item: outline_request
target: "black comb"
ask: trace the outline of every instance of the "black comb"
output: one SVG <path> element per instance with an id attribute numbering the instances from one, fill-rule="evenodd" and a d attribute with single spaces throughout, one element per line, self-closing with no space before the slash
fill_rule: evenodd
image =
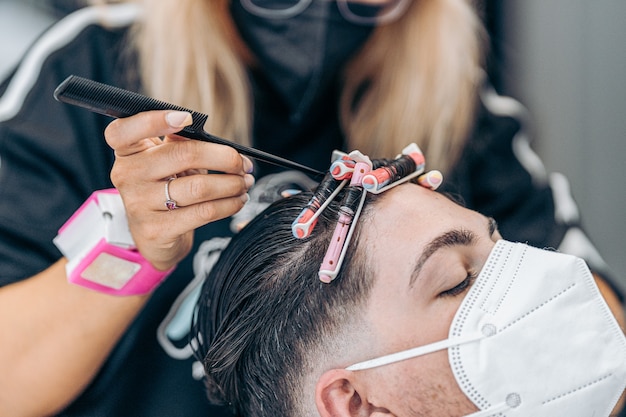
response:
<path id="1" fill-rule="evenodd" d="M 170 110 L 185 111 L 191 113 L 193 120 L 192 125 L 186 127 L 176 134 L 193 139 L 230 146 L 240 153 L 268 163 L 297 170 L 317 176 L 324 176 L 322 172 L 306 166 L 271 154 L 263 151 L 241 145 L 236 143 L 207 133 L 203 128 L 208 118 L 206 114 L 201 113 L 161 101 L 133 92 L 70 74 L 54 91 L 55 100 L 82 107 L 94 112 L 117 118 L 128 117 L 144 111 L 157 110 Z"/>

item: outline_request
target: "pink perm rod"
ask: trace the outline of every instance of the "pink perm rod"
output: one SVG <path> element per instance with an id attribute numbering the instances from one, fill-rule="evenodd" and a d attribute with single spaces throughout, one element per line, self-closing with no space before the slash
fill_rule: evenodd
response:
<path id="1" fill-rule="evenodd" d="M 371 161 L 366 157 L 359 153 L 350 184 L 351 188 L 347 191 L 339 211 L 339 218 L 328 248 L 325 256 L 319 270 L 319 279 L 325 283 L 329 283 L 335 279 L 340 269 L 358 217 L 359 217 L 367 194 L 362 187 L 362 183 L 363 177 L 371 171 Z"/>
<path id="2" fill-rule="evenodd" d="M 347 179 L 342 181 L 335 179 L 332 175 L 327 174 L 318 187 L 318 189 L 309 201 L 307 205 L 301 212 L 292 224 L 292 233 L 295 238 L 299 239 L 303 239 L 310 236 L 319 216 L 327 206 L 347 183 Z"/>
<path id="3" fill-rule="evenodd" d="M 419 176 L 417 179 L 418 184 L 423 187 L 433 190 L 435 190 L 442 184 L 443 180 L 443 175 L 440 171 L 436 170 L 432 170 Z"/>
<path id="4" fill-rule="evenodd" d="M 377 194 L 399 184 L 407 181 L 414 177 L 423 173 L 425 165 L 425 159 L 423 154 L 417 145 L 413 143 L 406 147 L 398 157 L 387 166 L 384 166 L 372 171 L 363 178 L 363 187 L 368 191 Z"/>

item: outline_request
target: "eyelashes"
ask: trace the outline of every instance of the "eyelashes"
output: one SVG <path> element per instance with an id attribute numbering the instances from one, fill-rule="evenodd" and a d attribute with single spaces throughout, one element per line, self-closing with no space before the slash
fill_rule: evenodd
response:
<path id="1" fill-rule="evenodd" d="M 439 297 L 452 297 L 460 295 L 466 292 L 472 285 L 477 278 L 477 274 L 473 272 L 469 272 L 465 279 L 455 286 L 439 294 Z"/>

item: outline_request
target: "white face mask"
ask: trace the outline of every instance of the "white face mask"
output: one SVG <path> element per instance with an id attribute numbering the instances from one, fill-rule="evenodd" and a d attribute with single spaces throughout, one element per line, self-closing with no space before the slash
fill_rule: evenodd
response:
<path id="1" fill-rule="evenodd" d="M 349 370 L 367 369 L 392 363 L 448 348 L 449 361 L 457 383 L 470 400 L 481 410 L 469 416 L 474 417 L 501 416 L 550 417 L 558 416 L 579 417 L 605 417 L 609 415 L 626 386 L 626 338 L 601 295 L 584 261 L 569 255 L 537 249 L 526 245 L 499 240 L 496 244 L 479 276 L 456 313 L 446 340 L 352 365 Z"/>

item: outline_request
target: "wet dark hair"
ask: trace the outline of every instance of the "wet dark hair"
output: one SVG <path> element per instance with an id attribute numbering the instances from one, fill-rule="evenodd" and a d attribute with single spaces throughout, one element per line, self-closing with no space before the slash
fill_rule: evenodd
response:
<path id="1" fill-rule="evenodd" d="M 309 239 L 295 239 L 290 226 L 313 195 L 307 192 L 277 201 L 259 215 L 234 237 L 207 278 L 196 306 L 193 325 L 198 344 L 195 354 L 203 362 L 210 399 L 214 402 L 228 405 L 237 416 L 294 416 L 298 409 L 297 387 L 301 387 L 309 353 L 314 352 L 364 307 L 372 285 L 371 261 L 358 248 L 359 232 L 369 213 L 366 202 L 338 277 L 328 285 L 318 279 L 318 271 L 337 221 L 342 192 L 322 214 Z M 375 200 L 376 196 L 368 195 L 368 201 Z"/>

